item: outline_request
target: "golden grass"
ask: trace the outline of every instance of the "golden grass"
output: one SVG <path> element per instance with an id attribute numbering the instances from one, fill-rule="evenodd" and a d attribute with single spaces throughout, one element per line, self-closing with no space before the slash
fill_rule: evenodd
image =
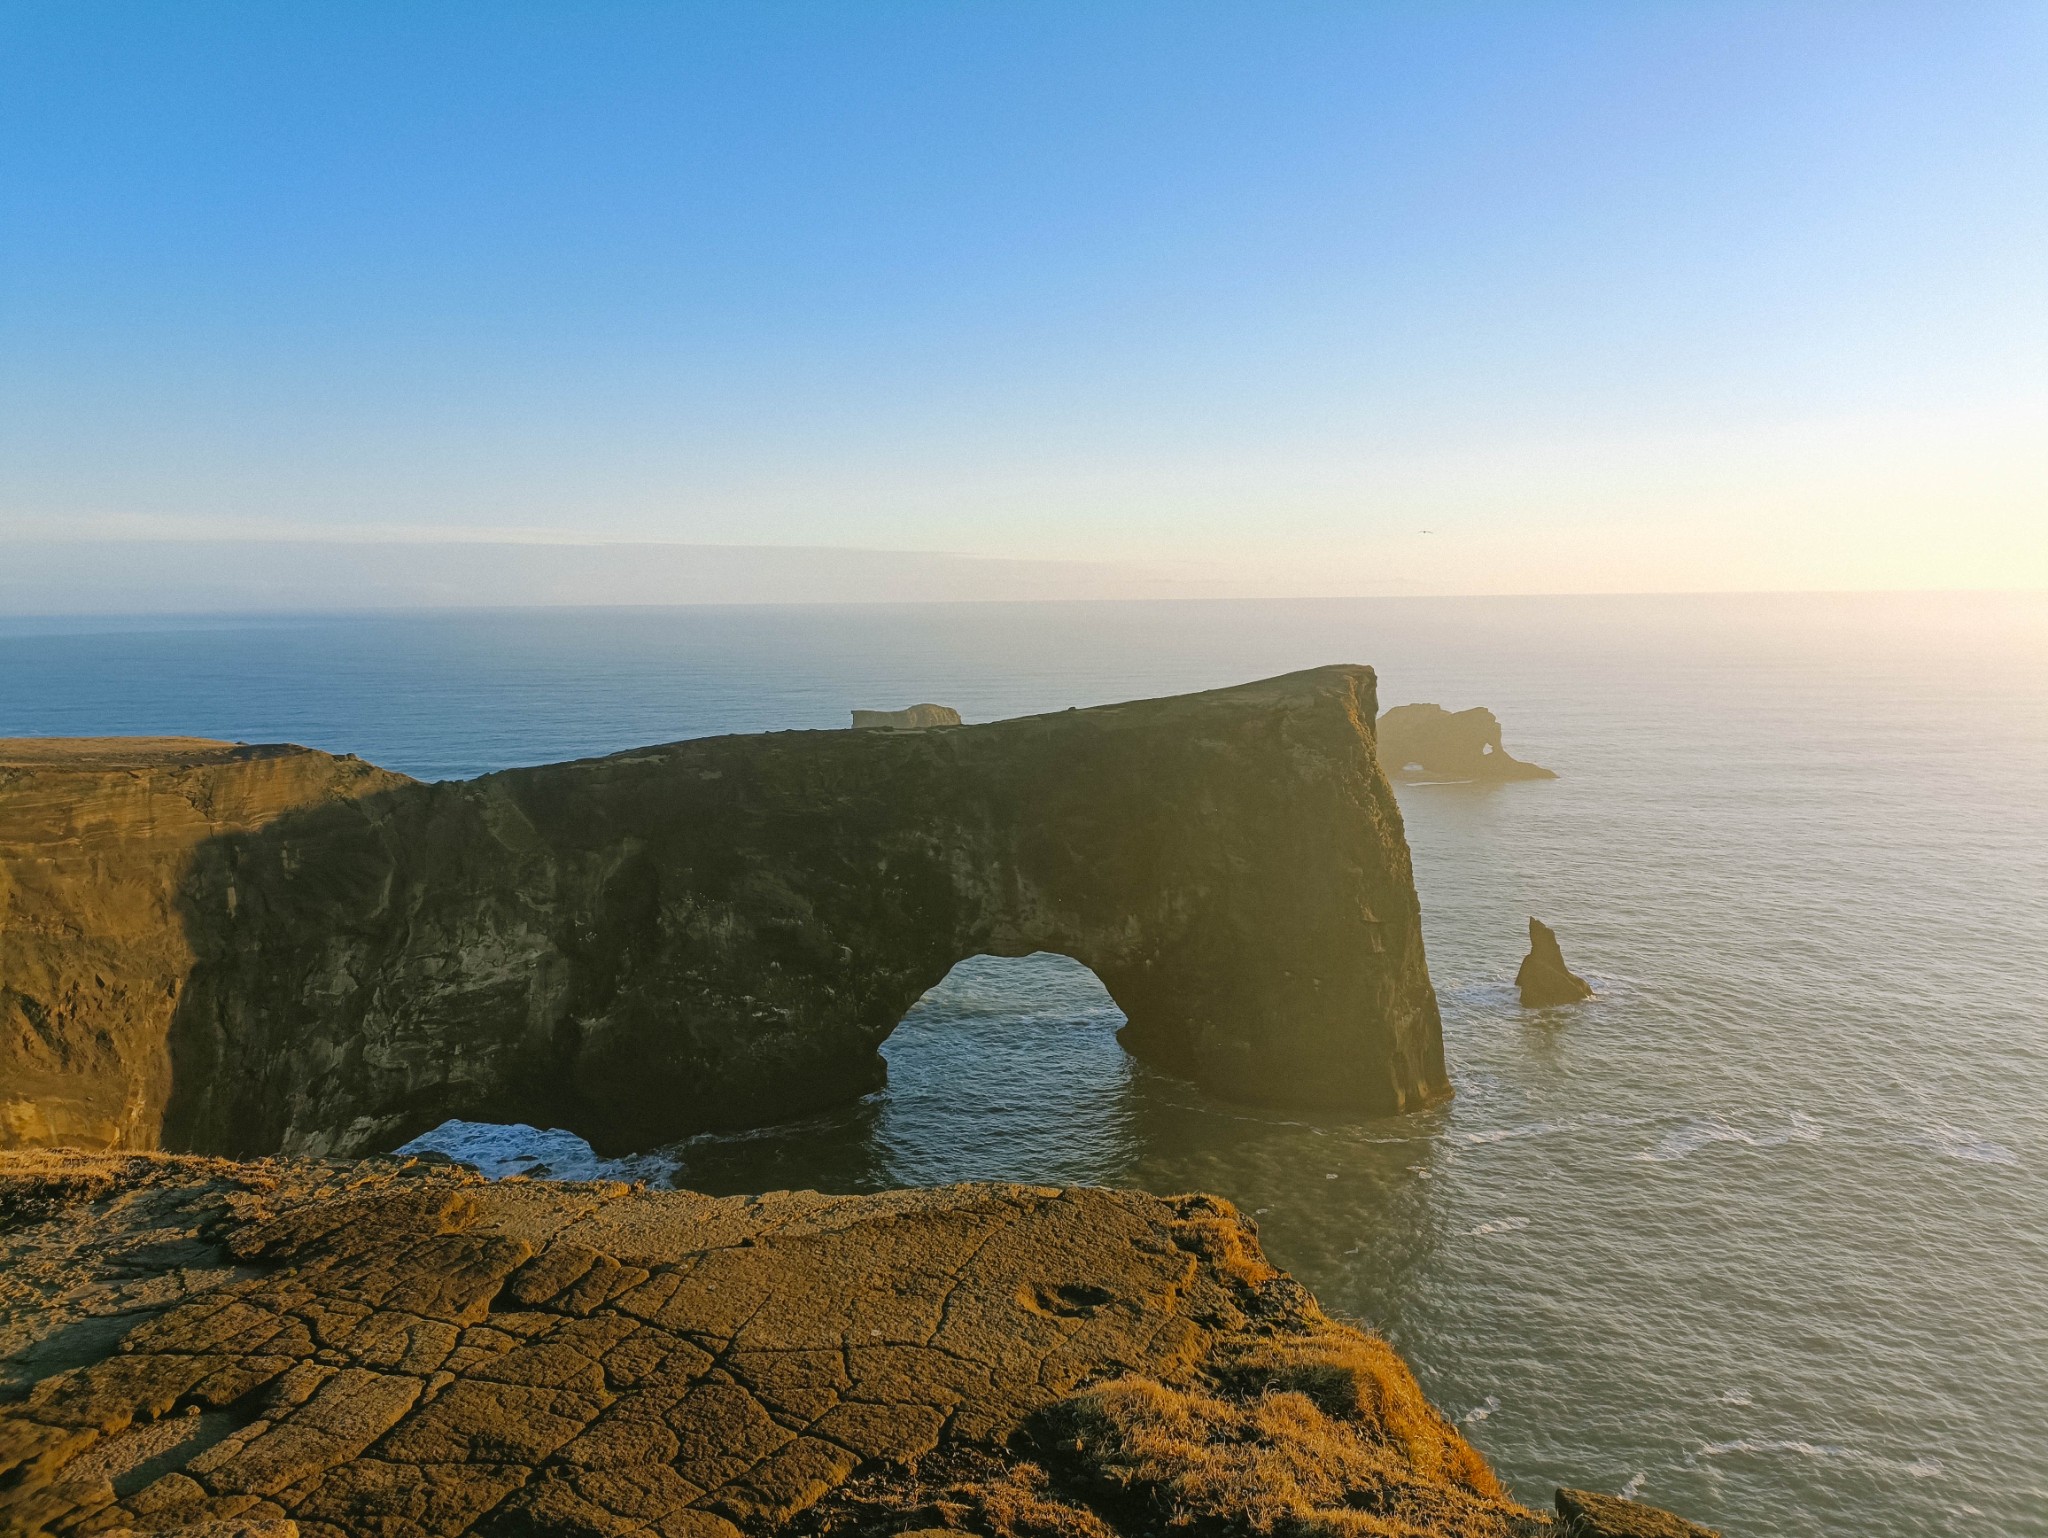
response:
<path id="1" fill-rule="evenodd" d="M 1064 1404 L 1055 1420 L 1081 1470 L 1147 1508 L 1153 1520 L 1169 1528 L 1286 1535 L 1290 1538 L 1502 1538 L 1521 1532 L 1530 1515 L 1507 1498 L 1483 1460 L 1426 1401 L 1406 1366 L 1383 1340 L 1331 1324 L 1312 1334 L 1261 1341 L 1220 1366 L 1214 1387 L 1176 1388 L 1139 1376 L 1123 1376 L 1079 1394 Z"/>
<path id="2" fill-rule="evenodd" d="M 1198 1210 L 1175 1221 L 1173 1225 L 1174 1242 L 1188 1252 L 1202 1256 L 1227 1278 L 1253 1288 L 1280 1274 L 1261 1254 L 1245 1223 L 1233 1207 L 1212 1198 L 1204 1205 L 1211 1210 Z"/>
<path id="3" fill-rule="evenodd" d="M 1335 1328 L 1307 1337 L 1282 1337 L 1259 1343 L 1227 1360 L 1221 1369 L 1225 1380 L 1242 1391 L 1300 1393 L 1326 1415 L 1361 1437 L 1393 1452 L 1423 1477 L 1448 1483 L 1486 1499 L 1504 1499 L 1504 1491 L 1481 1457 L 1427 1400 L 1407 1365 L 1386 1341 L 1362 1331 Z"/>

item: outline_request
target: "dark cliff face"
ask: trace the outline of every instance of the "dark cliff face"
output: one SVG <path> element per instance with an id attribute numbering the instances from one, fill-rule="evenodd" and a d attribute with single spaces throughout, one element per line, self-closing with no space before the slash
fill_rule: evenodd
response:
<path id="1" fill-rule="evenodd" d="M 452 1116 L 566 1125 L 607 1151 L 654 1145 L 703 1129 L 770 1122 L 868 1092 L 883 1076 L 877 1047 L 920 995 L 967 955 L 1060 951 L 1092 967 L 1130 1019 L 1123 1038 L 1131 1051 L 1235 1099 L 1372 1111 L 1409 1109 L 1449 1094 L 1402 823 L 1373 755 L 1371 670 L 1339 666 L 1211 693 L 922 733 L 795 732 L 704 740 L 430 786 L 386 776 L 179 847 L 162 871 L 161 957 L 151 974 L 166 1003 L 122 1051 L 160 1058 L 169 1002 L 169 1101 L 153 1088 L 130 1118 L 96 1136 L 7 1138 L 226 1151 L 374 1151 Z M 64 1026 L 75 1043 L 98 1028 L 89 1005 Z M 132 850 L 115 840 L 102 864 L 117 869 Z"/>
<path id="2" fill-rule="evenodd" d="M 237 1153 L 279 1149 L 348 1152 L 388 1146 L 451 1115 L 566 1125 L 606 1150 L 649 1146 L 708 1128 L 762 1123 L 858 1096 L 882 1082 L 878 1046 L 922 993 L 967 955 L 1060 951 L 1092 967 L 1129 1018 L 1124 1040 L 1132 1052 L 1234 1098 L 1392 1112 L 1447 1095 L 1439 1026 L 1400 818 L 1372 753 L 1373 674 L 1346 666 L 1205 694 L 915 734 L 796 732 L 704 740 L 386 794 L 296 817 L 208 848 L 188 883 L 187 920 L 199 961 L 177 1020 L 169 1145 Z"/>

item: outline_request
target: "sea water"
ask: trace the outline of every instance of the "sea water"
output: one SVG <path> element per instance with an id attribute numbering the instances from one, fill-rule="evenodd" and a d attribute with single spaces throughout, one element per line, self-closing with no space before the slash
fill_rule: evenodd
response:
<path id="1" fill-rule="evenodd" d="M 433 779 L 715 732 L 845 725 L 849 709 L 938 701 L 974 720 L 1229 684 L 1333 660 L 1375 663 L 1383 700 L 1494 708 L 1512 752 L 1559 771 L 1556 782 L 1401 789 L 1457 1099 L 1432 1113 L 1361 1121 L 1225 1105 L 1121 1054 L 1115 1007 L 1085 968 L 1059 957 L 964 962 L 888 1040 L 889 1087 L 842 1110 L 791 1126 L 695 1140 L 607 1166 L 724 1193 L 796 1185 L 849 1191 L 981 1177 L 1219 1191 L 1256 1217 L 1269 1252 L 1338 1312 L 1381 1328 L 1522 1497 L 1540 1504 L 1557 1481 L 1640 1495 L 1741 1535 L 2048 1535 L 2048 603 L 2036 597 L 1839 598 L 1793 596 L 532 612 L 257 619 L 0 621 L 0 734 L 170 733 L 307 742 Z M 541 1130 L 451 1126 L 437 1141 L 491 1168 L 578 1176 L 602 1167 L 577 1138 Z M 1548 921 L 1599 996 L 1567 1010 L 1523 1011 L 1510 985 L 1531 913 Z"/>

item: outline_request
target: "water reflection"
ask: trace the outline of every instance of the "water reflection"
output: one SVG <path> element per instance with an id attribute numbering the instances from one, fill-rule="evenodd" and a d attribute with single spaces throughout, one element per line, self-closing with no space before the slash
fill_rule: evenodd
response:
<path id="1" fill-rule="evenodd" d="M 881 1049 L 890 1071 L 887 1088 L 841 1110 L 765 1131 L 701 1136 L 676 1146 L 676 1183 L 719 1194 L 791 1187 L 850 1192 L 975 1180 L 1118 1184 L 1137 1158 L 1133 1121 L 1135 1065 L 1114 1040 L 1124 1018 L 1092 971 L 1069 958 L 1042 953 L 1023 958 L 975 957 L 962 962 L 916 1005 Z"/>

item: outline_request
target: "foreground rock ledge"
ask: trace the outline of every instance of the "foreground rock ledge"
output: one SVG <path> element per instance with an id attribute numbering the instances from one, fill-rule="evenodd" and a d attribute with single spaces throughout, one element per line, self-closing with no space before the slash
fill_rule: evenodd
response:
<path id="1" fill-rule="evenodd" d="M 1265 1263 L 1249 1223 L 1215 1198 L 985 1185 L 845 1198 L 803 1192 L 723 1199 L 602 1184 L 491 1183 L 447 1165 L 51 1153 L 0 1155 L 0 1531 L 61 1535 L 176 1532 L 230 1520 L 330 1538 L 481 1533 L 731 1538 L 736 1532 L 875 1535 L 936 1526 L 1007 1538 L 1250 1530 L 1503 1537 L 1543 1530 L 1543 1519 L 1513 1504 L 1383 1341 L 1327 1319 L 1304 1289 Z"/>
<path id="2" fill-rule="evenodd" d="M 879 1046 L 918 998 L 967 956 L 1055 951 L 1091 966 L 1128 1018 L 1122 1039 L 1133 1053 L 1231 1098 L 1374 1113 L 1414 1109 L 1450 1094 L 1401 816 L 1374 754 L 1374 673 L 1338 665 L 1220 691 L 920 732 L 808 731 L 704 739 L 432 786 L 300 748 L 181 742 L 0 742 L 0 1144 L 163 1148 L 234 1155 L 376 1153 L 452 1117 L 568 1127 L 605 1152 L 647 1148 L 714 1127 L 761 1125 L 857 1098 L 883 1082 Z"/>

